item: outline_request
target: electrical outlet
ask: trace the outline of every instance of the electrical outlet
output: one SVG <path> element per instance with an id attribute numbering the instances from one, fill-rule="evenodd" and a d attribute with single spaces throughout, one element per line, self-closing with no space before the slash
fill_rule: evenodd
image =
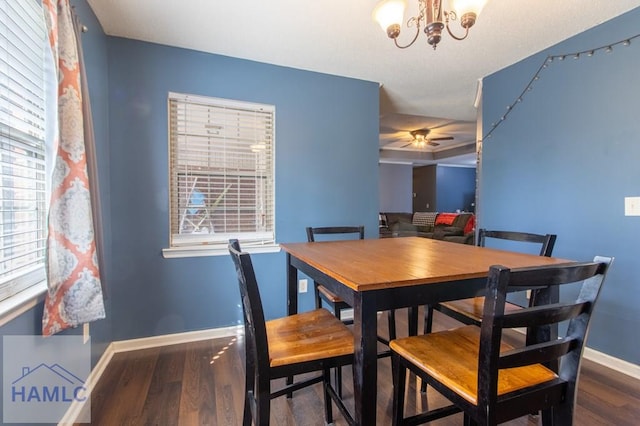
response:
<path id="1" fill-rule="evenodd" d="M 640 197 L 625 197 L 625 216 L 640 216 Z"/>
<path id="2" fill-rule="evenodd" d="M 299 289 L 299 293 L 306 293 L 307 291 L 308 280 L 306 279 L 300 279 L 298 289 Z"/>

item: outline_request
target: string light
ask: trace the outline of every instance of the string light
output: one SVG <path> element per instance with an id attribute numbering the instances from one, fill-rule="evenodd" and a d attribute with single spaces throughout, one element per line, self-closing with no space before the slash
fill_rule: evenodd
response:
<path id="1" fill-rule="evenodd" d="M 499 125 L 504 122 L 509 114 L 514 108 L 516 104 L 522 102 L 524 96 L 527 92 L 531 92 L 533 88 L 532 86 L 534 82 L 539 81 L 541 72 L 556 60 L 562 61 L 569 56 L 577 60 L 584 56 L 590 57 L 594 56 L 596 52 L 603 51 L 607 53 L 611 53 L 614 47 L 620 45 L 625 46 L 629 46 L 632 40 L 640 37 L 640 33 L 629 38 L 610 44 L 596 48 L 578 52 L 568 53 L 557 55 L 550 55 L 545 58 L 543 62 L 529 82 L 525 87 L 522 92 L 511 104 L 507 106 L 507 112 L 501 117 L 499 121 L 492 123 L 490 129 L 483 138 L 484 139 L 490 138 L 492 134 Z"/>

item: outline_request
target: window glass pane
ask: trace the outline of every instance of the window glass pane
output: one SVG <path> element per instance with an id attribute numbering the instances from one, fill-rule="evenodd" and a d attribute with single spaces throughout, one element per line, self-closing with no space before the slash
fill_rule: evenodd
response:
<path id="1" fill-rule="evenodd" d="M 172 93 L 169 97 L 170 131 L 171 247 L 196 244 L 225 244 L 229 237 L 239 238 L 243 242 L 274 243 L 274 187 L 273 182 L 274 106 L 263 105 Z"/>
<path id="2" fill-rule="evenodd" d="M 0 14 L 0 301 L 43 279 L 46 238 L 45 168 L 44 157 L 44 41 L 46 36 L 40 3 L 33 1 L 5 2 Z"/>

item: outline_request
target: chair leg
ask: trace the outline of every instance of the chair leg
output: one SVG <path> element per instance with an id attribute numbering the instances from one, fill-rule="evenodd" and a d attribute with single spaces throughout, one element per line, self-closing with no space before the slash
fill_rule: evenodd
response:
<path id="1" fill-rule="evenodd" d="M 313 286 L 314 284 L 314 289 L 315 301 L 316 309 L 320 309 L 322 306 L 322 301 L 318 287 L 317 283 L 314 280 Z"/>
<path id="2" fill-rule="evenodd" d="M 414 336 L 418 334 L 418 318 L 419 306 L 412 306 L 407 309 L 408 332 L 408 336 Z"/>
<path id="3" fill-rule="evenodd" d="M 563 425 L 571 426 L 573 423 L 573 403 L 566 402 L 556 406 L 552 407 L 547 410 L 543 410 L 541 414 L 541 420 L 542 425 L 546 426 L 555 425 Z"/>
<path id="4" fill-rule="evenodd" d="M 396 332 L 395 309 L 394 311 L 393 309 L 388 311 L 388 323 L 389 341 L 396 339 Z"/>
<path id="5" fill-rule="evenodd" d="M 463 424 L 465 426 L 477 426 L 477 422 L 472 419 L 467 413 L 464 413 L 464 417 Z"/>
<path id="6" fill-rule="evenodd" d="M 329 393 L 328 387 L 330 386 L 330 368 L 323 368 L 323 387 L 324 391 L 325 413 L 326 424 L 333 424 L 332 407 L 332 399 Z"/>
<path id="7" fill-rule="evenodd" d="M 391 358 L 393 382 L 393 394 L 392 417 L 392 425 L 395 426 L 401 425 L 404 417 L 404 405 L 406 381 L 406 369 L 393 353 Z"/>
<path id="8" fill-rule="evenodd" d="M 270 420 L 270 397 L 268 393 L 258 392 L 258 395 L 256 399 L 256 426 L 261 425 L 268 425 Z"/>
<path id="9" fill-rule="evenodd" d="M 336 367 L 335 370 L 336 393 L 341 399 L 342 397 L 342 371 L 341 367 Z"/>
<path id="10" fill-rule="evenodd" d="M 428 334 L 432 332 L 433 320 L 434 310 L 432 305 L 425 305 L 424 322 L 424 327 L 423 325 L 424 334 Z M 423 394 L 427 389 L 427 384 L 423 379 L 421 382 L 421 386 L 420 390 Z"/>
<path id="11" fill-rule="evenodd" d="M 248 354 L 252 352 L 252 339 L 247 339 L 246 343 L 247 347 L 245 357 L 245 394 L 243 416 L 243 426 L 251 426 L 252 422 L 252 405 L 255 401 L 256 388 L 255 390 L 256 383 L 255 366 Z"/>
<path id="12" fill-rule="evenodd" d="M 432 332 L 433 318 L 434 310 L 432 306 L 430 305 L 426 305 L 425 307 L 424 326 L 424 330 L 423 334 L 427 334 Z"/>
<path id="13" fill-rule="evenodd" d="M 336 367 L 335 370 L 335 387 L 337 395 L 341 398 L 342 398 L 342 372 L 341 367 Z M 340 320 L 341 320 L 341 311 L 338 305 L 337 304 L 333 304 L 334 315 Z"/>
<path id="14" fill-rule="evenodd" d="M 251 406 L 251 402 L 250 401 L 252 397 L 249 392 L 245 392 L 245 398 L 243 414 L 243 420 L 242 422 L 243 426 L 251 426 L 252 424 Z"/>

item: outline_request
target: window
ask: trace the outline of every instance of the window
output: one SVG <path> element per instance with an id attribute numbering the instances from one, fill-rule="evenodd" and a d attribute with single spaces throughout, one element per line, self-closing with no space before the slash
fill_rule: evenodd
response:
<path id="1" fill-rule="evenodd" d="M 170 248 L 190 248 L 196 250 L 220 249 L 226 251 L 228 238 L 238 238 L 244 246 L 271 246 L 275 245 L 274 220 L 274 130 L 275 110 L 274 106 L 181 94 L 169 93 Z"/>
<path id="2" fill-rule="evenodd" d="M 41 6 L 37 1 L 5 1 L 0 11 L 0 302 L 44 279 L 46 235 L 45 142 L 45 121 L 44 50 L 46 35 Z"/>

